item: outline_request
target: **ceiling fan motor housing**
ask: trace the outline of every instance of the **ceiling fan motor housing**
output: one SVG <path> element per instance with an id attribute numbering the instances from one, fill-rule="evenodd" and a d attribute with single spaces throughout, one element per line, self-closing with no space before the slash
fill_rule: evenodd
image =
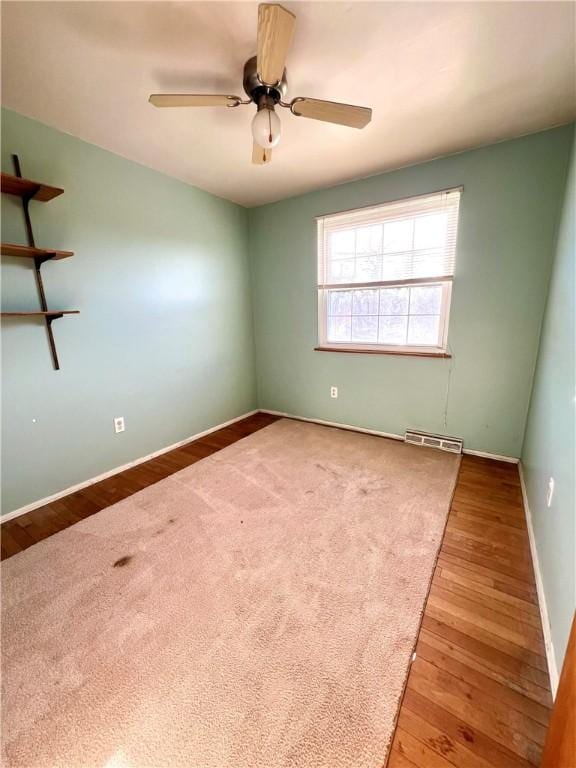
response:
<path id="1" fill-rule="evenodd" d="M 257 69 L 257 58 L 255 55 L 245 63 L 244 68 L 243 86 L 246 93 L 252 101 L 258 105 L 262 104 L 275 105 L 284 99 L 287 91 L 287 87 L 286 70 L 284 70 L 282 80 L 277 83 L 273 86 L 269 86 L 261 82 L 258 76 Z"/>

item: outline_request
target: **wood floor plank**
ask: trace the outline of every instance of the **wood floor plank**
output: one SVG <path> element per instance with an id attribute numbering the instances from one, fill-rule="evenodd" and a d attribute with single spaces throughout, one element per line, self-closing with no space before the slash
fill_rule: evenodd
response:
<path id="1" fill-rule="evenodd" d="M 101 510 L 102 507 L 87 496 L 83 491 L 84 489 L 69 496 L 64 497 L 60 500 L 66 507 L 79 513 L 84 516 L 89 516 L 96 513 Z"/>
<path id="2" fill-rule="evenodd" d="M 456 568 L 443 565 L 437 569 L 438 576 L 443 582 L 449 583 L 453 589 L 455 585 L 467 589 L 469 594 L 474 593 L 493 600 L 497 603 L 506 604 L 506 608 L 512 606 L 518 608 L 524 615 L 529 614 L 533 616 L 537 621 L 536 626 L 541 626 L 538 608 L 534 603 L 515 596 L 504 590 L 495 589 L 492 585 L 494 581 L 490 580 L 487 581 L 470 578 Z"/>
<path id="3" fill-rule="evenodd" d="M 493 589 L 489 593 L 466 584 L 462 584 L 457 580 L 450 579 L 447 573 L 439 567 L 435 573 L 432 584 L 444 590 L 460 596 L 495 613 L 511 618 L 528 625 L 537 630 L 538 636 L 541 638 L 540 619 L 537 613 L 528 608 L 535 608 L 527 603 L 519 605 L 513 602 L 514 597 Z"/>
<path id="4" fill-rule="evenodd" d="M 480 545 L 476 542 L 471 542 L 466 538 L 447 532 L 444 540 L 443 551 L 456 556 L 476 565 L 485 566 L 505 575 L 515 578 L 532 586 L 533 580 L 528 564 L 522 561 L 516 562 L 512 556 L 503 555 L 490 542 Z"/>
<path id="5" fill-rule="evenodd" d="M 502 670 L 510 670 L 516 675 L 524 678 L 544 688 L 550 687 L 547 672 L 533 666 L 524 660 L 510 655 L 493 645 L 489 637 L 481 640 L 467 633 L 462 623 L 455 622 L 456 626 L 452 626 L 431 616 L 427 607 L 422 622 L 422 627 L 480 658 Z"/>
<path id="6" fill-rule="evenodd" d="M 505 668 L 492 660 L 459 646 L 454 644 L 442 636 L 432 633 L 423 627 L 420 632 L 418 644 L 423 642 L 460 662 L 505 685 L 550 710 L 552 703 L 551 693 L 548 687 L 542 687 L 508 666 Z"/>
<path id="7" fill-rule="evenodd" d="M 12 525 L 10 531 L 12 538 L 18 545 L 21 549 L 25 549 L 34 544 L 34 540 L 30 533 L 15 520 Z"/>
<path id="8" fill-rule="evenodd" d="M 454 764 L 450 762 L 438 752 L 434 750 L 405 730 L 399 725 L 396 730 L 394 741 L 392 747 L 393 752 L 397 752 L 408 759 L 411 763 L 419 768 L 454 768 Z"/>
<path id="9" fill-rule="evenodd" d="M 402 707 L 414 713 L 440 731 L 454 743 L 466 748 L 493 768 L 532 768 L 532 764 L 526 760 L 490 738 L 463 719 L 460 713 L 453 714 L 425 696 L 408 687 L 405 694 Z"/>
<path id="10" fill-rule="evenodd" d="M 510 626 L 518 633 L 522 634 L 526 632 L 537 644 L 537 652 L 544 656 L 545 649 L 539 617 L 521 608 L 485 594 L 442 577 L 438 570 L 433 579 L 431 588 L 435 596 L 444 596 L 455 601 L 461 601 L 461 605 L 476 613 L 504 626 Z M 499 591 L 493 590 L 498 596 L 503 595 Z"/>
<path id="11" fill-rule="evenodd" d="M 400 753 L 395 745 L 393 745 L 390 753 L 389 758 L 386 763 L 386 768 L 418 768 L 414 763 L 408 760 L 406 756 Z"/>
<path id="12" fill-rule="evenodd" d="M 445 531 L 468 548 L 472 547 L 477 551 L 486 551 L 488 556 L 494 555 L 505 559 L 508 563 L 527 571 L 530 576 L 531 566 L 529 543 L 527 538 L 522 532 L 514 537 L 510 530 L 497 532 L 491 527 L 485 526 L 476 526 L 474 531 L 472 525 L 462 523 L 451 518 Z"/>
<path id="13" fill-rule="evenodd" d="M 455 492 L 453 502 L 455 509 L 459 509 L 463 508 L 470 511 L 485 512 L 492 514 L 499 514 L 508 516 L 512 518 L 521 519 L 525 517 L 521 500 L 507 503 L 491 500 L 483 496 L 481 489 L 463 491 L 459 485 Z"/>
<path id="14" fill-rule="evenodd" d="M 491 676 L 477 670 L 467 664 L 455 659 L 453 655 L 446 654 L 422 640 L 417 645 L 417 657 L 421 658 L 440 669 L 448 672 L 459 679 L 476 687 L 512 708 L 522 713 L 543 726 L 547 726 L 550 718 L 550 708 L 536 702 L 499 681 L 495 681 Z"/>
<path id="15" fill-rule="evenodd" d="M 437 753 L 452 765 L 458 768 L 491 768 L 491 764 L 478 754 L 468 748 L 468 743 L 463 739 L 454 739 L 427 719 L 425 712 L 415 713 L 407 706 L 402 708 L 398 722 L 398 727 L 422 743 L 430 750 Z"/>
<path id="16" fill-rule="evenodd" d="M 545 736 L 545 729 L 516 711 L 504 706 L 495 699 L 486 695 L 482 691 L 425 661 L 417 658 L 412 666 L 408 682 L 408 687 L 433 701 L 443 708 L 458 716 L 488 737 L 534 765 L 538 765 Z"/>
<path id="17" fill-rule="evenodd" d="M 492 580 L 492 584 L 498 588 L 506 588 L 510 594 L 514 594 L 535 603 L 537 602 L 537 598 L 535 585 L 522 579 L 506 574 L 494 567 L 488 567 L 481 562 L 478 562 L 479 557 L 473 560 L 461 556 L 458 551 L 451 551 L 449 546 L 443 545 L 439 556 L 438 564 L 442 566 L 445 562 L 463 569 L 470 577 L 480 577 L 484 576 Z"/>
<path id="18" fill-rule="evenodd" d="M 476 540 L 495 539 L 508 545 L 514 548 L 524 544 L 528 546 L 528 538 L 526 532 L 522 527 L 512 526 L 496 520 L 483 519 L 462 513 L 461 515 L 455 514 L 450 515 L 448 528 L 470 533 L 476 535 Z"/>
<path id="19" fill-rule="evenodd" d="M 62 515 L 67 513 L 66 507 L 58 501 L 46 506 L 39 510 L 35 510 L 25 515 L 14 520 L 14 524 L 20 524 L 28 530 L 35 541 L 40 540 L 60 531 L 64 523 Z"/>
<path id="20" fill-rule="evenodd" d="M 62 500 L 57 500 L 44 509 L 42 516 L 32 520 L 27 528 L 31 533 L 35 543 L 39 537 L 43 538 L 63 530 L 70 525 L 80 521 L 85 518 L 78 510 L 69 508 Z"/>
<path id="21" fill-rule="evenodd" d="M 442 605 L 438 605 L 434 598 L 430 598 L 427 604 L 425 615 L 453 628 L 473 639 L 479 640 L 489 647 L 497 649 L 506 655 L 545 673 L 547 672 L 546 661 L 544 657 L 525 647 L 518 645 L 512 640 L 505 638 L 500 634 L 494 632 L 477 622 L 471 622 L 466 620 L 465 612 L 455 612 L 451 610 L 445 610 Z"/>
<path id="22" fill-rule="evenodd" d="M 491 478 L 491 482 L 488 486 L 482 476 L 472 480 L 463 473 L 461 481 L 454 495 L 460 497 L 482 490 L 482 499 L 483 503 L 495 505 L 501 504 L 509 505 L 513 508 L 521 509 L 521 501 L 517 494 L 517 490 L 499 485 L 495 482 L 495 478 Z"/>
<path id="23" fill-rule="evenodd" d="M 9 522 L 2 525 L 1 546 L 0 545 L 1 556 L 3 560 L 18 554 L 22 549 L 19 543 L 12 535 L 12 529 L 13 527 Z"/>
<path id="24" fill-rule="evenodd" d="M 544 657 L 545 649 L 541 633 L 529 624 L 501 613 L 441 587 L 437 583 L 433 583 L 429 597 L 429 603 L 460 617 L 467 621 L 472 623 L 515 644 L 528 649 Z"/>
<path id="25" fill-rule="evenodd" d="M 481 523 L 486 520 L 489 523 L 495 523 L 506 528 L 511 528 L 518 531 L 524 532 L 526 523 L 523 515 L 505 515 L 500 512 L 490 512 L 485 510 L 471 509 L 465 506 L 455 504 L 452 508 L 453 517 L 457 520 L 466 520 L 470 522 Z"/>
<path id="26" fill-rule="evenodd" d="M 451 556 L 468 563 L 468 568 L 472 565 L 497 572 L 500 578 L 506 578 L 513 579 L 520 583 L 526 588 L 534 586 L 531 573 L 526 563 L 516 563 L 513 558 L 500 553 L 487 541 L 480 547 L 477 542 L 472 542 L 461 536 L 456 535 L 451 532 L 447 532 L 442 549 L 443 556 Z"/>
<path id="27" fill-rule="evenodd" d="M 495 500 L 490 497 L 489 490 L 498 480 L 493 475 L 487 480 L 488 471 L 472 479 L 466 473 L 466 468 L 461 467 L 461 475 L 462 481 L 455 490 L 455 498 L 467 505 L 480 508 L 487 507 L 501 508 L 506 512 L 510 514 L 515 513 L 522 513 L 522 503 L 521 494 L 511 494 L 507 503 L 503 503 L 502 500 Z M 511 471 L 518 471 L 516 468 Z"/>
<path id="28" fill-rule="evenodd" d="M 551 706 L 551 699 L 536 591 L 517 467 L 508 463 L 464 455 L 416 647 L 416 661 L 411 665 L 386 768 L 531 768 L 538 764 Z M 179 471 L 277 420 L 275 416 L 259 413 L 101 481 L 1 525 L 1 559 L 12 556 L 39 541 Z"/>

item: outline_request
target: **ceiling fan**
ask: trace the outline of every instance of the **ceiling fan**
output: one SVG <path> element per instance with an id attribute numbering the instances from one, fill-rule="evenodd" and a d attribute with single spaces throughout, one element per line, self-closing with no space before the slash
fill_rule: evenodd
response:
<path id="1" fill-rule="evenodd" d="M 297 97 L 288 102 L 283 101 L 287 88 L 285 61 L 293 37 L 296 19 L 294 15 L 280 5 L 264 3 L 258 6 L 258 27 L 257 54 L 246 62 L 244 68 L 243 87 L 249 99 L 245 100 L 233 95 L 187 94 L 152 94 L 148 101 L 156 107 L 203 107 L 222 106 L 230 108 L 253 103 L 258 107 L 252 123 L 253 145 L 252 162 L 259 165 L 270 163 L 273 148 L 279 143 L 281 132 L 281 122 L 275 110 L 276 106 L 288 108 L 293 115 L 363 129 L 371 120 L 372 110 L 368 108 L 304 97 Z"/>

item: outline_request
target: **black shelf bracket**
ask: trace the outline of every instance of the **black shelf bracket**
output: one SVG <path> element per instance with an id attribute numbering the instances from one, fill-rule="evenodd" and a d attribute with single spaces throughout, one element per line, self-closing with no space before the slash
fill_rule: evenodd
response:
<path id="1" fill-rule="evenodd" d="M 41 267 L 43 263 L 52 259 L 52 255 L 47 257 L 38 257 L 34 258 L 34 269 L 37 287 L 42 311 L 47 312 L 48 308 L 44 288 L 41 272 Z M 29 203 L 36 191 L 32 191 L 29 195 L 22 197 L 22 204 L 28 244 L 31 247 L 35 247 L 34 237 L 29 210 Z M 49 317 L 45 317 L 46 330 L 53 364 L 55 371 L 60 369 L 56 347 L 51 325 L 53 320 L 64 316 L 60 314 Z M 16 177 L 22 178 L 21 167 L 18 155 L 13 154 L 12 157 Z"/>

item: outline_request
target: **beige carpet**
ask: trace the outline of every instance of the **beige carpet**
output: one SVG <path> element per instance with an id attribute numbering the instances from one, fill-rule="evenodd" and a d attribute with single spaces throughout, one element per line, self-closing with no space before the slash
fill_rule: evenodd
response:
<path id="1" fill-rule="evenodd" d="M 3 765 L 31 768 L 273 768 L 277 767 L 380 768 L 383 764 L 457 474 L 459 457 L 380 438 L 284 419 L 7 560 L 2 568 L 3 668 Z"/>

